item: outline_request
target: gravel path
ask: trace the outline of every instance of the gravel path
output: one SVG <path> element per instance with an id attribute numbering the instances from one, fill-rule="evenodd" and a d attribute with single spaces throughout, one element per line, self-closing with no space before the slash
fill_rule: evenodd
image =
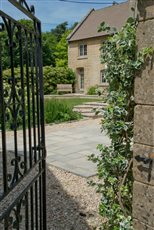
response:
<path id="1" fill-rule="evenodd" d="M 48 230 L 90 230 L 99 229 L 100 224 L 103 220 L 101 218 L 98 214 L 98 206 L 100 199 L 100 195 L 96 193 L 95 188 L 88 185 L 87 181 L 91 179 L 91 178 L 87 179 L 73 174 L 52 166 L 48 165 L 47 172 L 47 210 L 48 226 Z M 96 176 L 92 179 L 96 180 Z"/>
<path id="2" fill-rule="evenodd" d="M 98 208 L 100 200 L 100 194 L 96 193 L 95 188 L 88 185 L 88 180 L 97 180 L 97 176 L 86 179 L 85 177 L 78 176 L 72 173 L 56 167 L 52 165 L 48 164 L 47 167 L 47 210 L 48 226 L 48 230 L 98 230 L 103 220 L 98 213 Z M 92 124 L 96 124 L 96 120 L 90 119 L 86 119 L 80 121 L 67 123 L 57 124 L 50 126 L 46 126 L 46 136 L 52 131 L 69 129 L 73 127 L 74 129 L 79 126 L 87 126 L 91 123 Z M 97 119 L 97 122 L 100 123 L 102 119 Z"/>

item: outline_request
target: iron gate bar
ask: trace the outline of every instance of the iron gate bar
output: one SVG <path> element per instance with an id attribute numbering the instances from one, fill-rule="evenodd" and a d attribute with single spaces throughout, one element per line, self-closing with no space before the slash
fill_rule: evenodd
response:
<path id="1" fill-rule="evenodd" d="M 40 112 L 41 130 L 41 138 L 40 147 L 41 147 L 43 151 L 42 152 L 43 156 L 42 154 L 43 159 L 42 161 L 42 165 L 40 163 L 40 168 L 43 167 L 44 171 L 43 172 L 42 177 L 40 177 L 40 184 L 42 181 L 42 194 L 46 194 L 46 157 L 45 139 L 45 128 L 44 119 L 44 96 L 43 81 L 43 77 L 41 77 L 39 78 L 40 94 Z M 42 65 L 43 67 L 42 58 L 42 38 L 43 37 L 39 36 L 38 49 L 38 54 L 37 59 L 38 63 L 39 71 L 40 76 L 43 76 L 43 70 Z M 46 195 L 44 195 L 43 198 L 42 206 L 43 210 L 46 210 Z M 41 24 L 35 22 L 35 26 L 36 26 L 40 34 L 41 34 Z M 47 211 L 43 211 L 43 215 L 41 219 L 40 217 L 40 221 L 45 220 L 47 219 L 46 212 Z M 45 221 L 43 221 L 43 229 L 47 230 L 47 222 Z M 41 190 L 41 187 L 40 188 Z"/>
<path id="2" fill-rule="evenodd" d="M 20 26 L 19 29 L 19 42 L 20 58 L 21 56 L 20 61 L 20 66 L 21 82 L 22 94 L 22 102 L 23 100 L 22 107 L 22 111 L 25 111 L 25 100 L 24 85 L 24 75 L 23 64 L 24 66 L 23 57 L 23 49 L 22 44 L 23 40 L 22 39 L 22 34 Z M 23 141 L 24 149 L 24 155 L 25 169 L 24 169 L 26 174 L 27 170 L 27 144 L 26 129 L 26 119 L 24 115 L 23 118 L 23 137 L 24 143 Z"/>
<path id="3" fill-rule="evenodd" d="M 14 5 L 14 6 L 20 10 L 30 18 L 33 20 L 36 20 L 38 23 L 42 23 L 41 22 L 36 16 L 35 18 L 34 12 L 35 14 L 35 10 L 33 5 L 30 7 L 28 6 L 25 0 L 17 0 L 19 1 L 15 0 L 7 0 Z"/>
<path id="4" fill-rule="evenodd" d="M 18 201 L 25 195 L 28 190 L 34 183 L 37 179 L 42 174 L 43 170 L 33 177 L 34 172 L 38 165 L 36 165 L 31 171 L 22 181 L 22 183 L 18 184 L 8 195 L 10 199 L 8 200 L 6 196 L 3 203 L 0 207 L 0 221 L 2 221 L 8 214 L 13 208 Z M 18 189 L 19 191 L 18 186 L 21 186 L 22 188 L 21 193 L 19 194 L 17 193 Z M 33 179 L 30 181 L 29 180 L 29 176 L 30 177 Z M 27 181 L 29 181 L 29 182 L 28 184 Z M 15 196 L 15 200 L 14 198 Z"/>
<path id="5" fill-rule="evenodd" d="M 21 27 L 27 31 L 27 32 L 32 33 L 37 36 L 39 36 L 39 34 L 35 31 L 34 31 L 25 25 L 22 24 L 18 21 L 17 21 L 13 18 L 4 12 L 0 10 L 0 14 L 3 19 L 5 19 L 5 18 L 12 21 L 12 22 L 16 24 L 16 26 L 20 27 L 23 26 Z"/>
<path id="6" fill-rule="evenodd" d="M 30 63 L 31 67 L 31 74 L 32 90 L 32 103 L 33 119 L 33 128 L 34 144 L 34 162 L 36 163 L 37 159 L 36 161 L 36 127 L 35 122 L 36 124 L 35 117 L 35 98 L 34 81 L 34 68 L 33 64 L 34 60 L 32 49 L 30 53 L 31 59 L 30 57 L 31 61 Z M 37 182 L 36 180 L 35 187 L 35 211 L 36 209 L 35 213 L 35 217 L 36 229 L 38 229 L 38 223 L 37 219 L 38 215 L 38 209 L 37 211 L 38 207 L 37 202 L 38 202 L 37 197 Z M 33 48 L 32 33 L 31 35 L 30 33 L 30 45 L 33 50 Z M 31 191 L 32 193 L 33 195 L 33 190 Z M 31 198 L 33 196 L 32 194 Z"/>
<path id="7" fill-rule="evenodd" d="M 6 145 L 6 141 L 5 124 L 4 107 L 4 101 L 3 95 L 4 93 L 2 75 L 3 76 L 2 66 L 1 62 L 2 63 L 1 47 L 0 48 L 0 104 L 1 108 L 0 117 L 1 122 L 2 138 L 2 147 L 3 151 L 2 155 L 3 159 L 3 185 L 4 193 L 7 193 L 8 191 L 7 174 L 7 167 L 6 162 L 7 162 Z M 1 42 L 0 45 L 1 46 Z"/>

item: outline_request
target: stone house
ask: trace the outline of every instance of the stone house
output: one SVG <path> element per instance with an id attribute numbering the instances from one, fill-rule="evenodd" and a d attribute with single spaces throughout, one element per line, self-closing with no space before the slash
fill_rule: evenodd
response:
<path id="1" fill-rule="evenodd" d="M 68 41 L 68 66 L 74 70 L 76 74 L 76 78 L 75 91 L 77 93 L 87 93 L 88 89 L 92 86 L 98 85 L 98 87 L 104 88 L 108 87 L 105 79 L 104 78 L 104 73 L 105 65 L 100 64 L 100 49 L 102 42 L 106 39 L 109 34 L 106 32 L 98 32 L 98 28 L 102 22 L 106 22 L 110 27 L 114 27 L 118 30 L 124 25 L 127 20 L 129 13 L 129 2 L 124 2 L 126 3 L 116 4 L 112 5 L 112 6 L 97 10 L 93 9 L 88 13 L 85 17 L 74 29 L 67 39 Z"/>

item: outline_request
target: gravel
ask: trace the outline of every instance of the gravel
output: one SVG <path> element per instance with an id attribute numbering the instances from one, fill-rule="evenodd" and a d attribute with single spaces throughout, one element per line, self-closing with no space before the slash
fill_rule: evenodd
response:
<path id="1" fill-rule="evenodd" d="M 98 211 L 98 207 L 100 199 L 100 194 L 96 193 L 95 188 L 88 185 L 88 180 L 92 179 L 97 181 L 97 177 L 88 178 L 84 178 L 63 170 L 50 165 L 48 165 L 47 168 L 47 212 L 48 230 L 91 230 L 98 229 L 102 222 L 103 224 L 103 219 L 99 216 Z"/>

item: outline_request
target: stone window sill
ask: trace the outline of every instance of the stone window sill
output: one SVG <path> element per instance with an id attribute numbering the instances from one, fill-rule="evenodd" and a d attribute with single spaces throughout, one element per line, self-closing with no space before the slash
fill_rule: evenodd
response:
<path id="1" fill-rule="evenodd" d="M 80 60 L 84 59 L 88 59 L 88 56 L 80 56 L 76 59 Z"/>
<path id="2" fill-rule="evenodd" d="M 108 86 L 110 84 L 106 83 L 101 83 L 99 84 L 100 88 L 102 86 Z"/>

